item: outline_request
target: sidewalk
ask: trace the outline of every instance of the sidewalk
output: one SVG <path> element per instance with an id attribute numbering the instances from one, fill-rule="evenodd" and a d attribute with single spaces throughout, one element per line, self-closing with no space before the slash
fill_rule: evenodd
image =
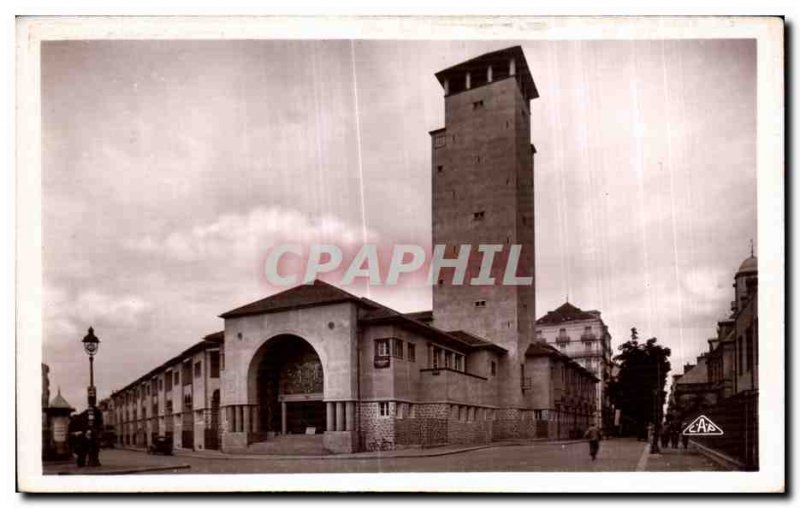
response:
<path id="1" fill-rule="evenodd" d="M 158 471 L 176 471 L 190 468 L 189 464 L 173 460 L 166 464 L 162 461 L 154 461 L 153 456 L 142 453 L 134 455 L 125 453 L 120 454 L 113 451 L 102 450 L 100 456 L 101 467 L 78 467 L 74 460 L 67 462 L 43 463 L 43 474 L 66 475 L 110 475 L 129 474 Z"/>
<path id="2" fill-rule="evenodd" d="M 659 454 L 649 454 L 649 445 L 645 451 L 646 457 L 643 454 L 644 465 L 643 470 L 649 472 L 678 472 L 701 471 L 726 471 L 726 469 L 703 455 L 697 450 L 692 447 L 685 449 L 662 448 Z"/>

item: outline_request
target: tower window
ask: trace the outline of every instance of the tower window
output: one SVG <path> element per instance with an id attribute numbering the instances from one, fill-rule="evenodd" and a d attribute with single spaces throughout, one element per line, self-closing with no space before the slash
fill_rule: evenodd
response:
<path id="1" fill-rule="evenodd" d="M 472 107 L 474 111 L 475 110 L 483 108 L 484 104 L 482 100 L 480 100 L 472 103 Z"/>
<path id="2" fill-rule="evenodd" d="M 485 215 L 485 211 L 479 211 L 473 213 L 473 219 L 476 221 L 480 221 L 484 219 Z"/>
<path id="3" fill-rule="evenodd" d="M 477 307 L 486 307 L 486 301 L 484 300 L 479 300 L 474 302 L 474 306 Z"/>
<path id="4" fill-rule="evenodd" d="M 442 173 L 443 171 L 443 167 L 442 165 L 438 165 L 437 167 L 437 171 L 438 173 Z"/>

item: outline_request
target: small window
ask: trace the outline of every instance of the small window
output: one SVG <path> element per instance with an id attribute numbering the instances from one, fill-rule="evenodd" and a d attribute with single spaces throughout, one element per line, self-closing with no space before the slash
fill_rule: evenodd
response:
<path id="1" fill-rule="evenodd" d="M 220 355 L 219 351 L 211 351 L 209 354 L 210 367 L 209 378 L 219 378 L 220 372 Z"/>
<path id="2" fill-rule="evenodd" d="M 434 136 L 434 148 L 438 148 L 446 146 L 446 135 L 444 134 L 438 134 Z"/>
<path id="3" fill-rule="evenodd" d="M 407 353 L 408 361 L 411 362 L 415 362 L 416 358 L 415 351 L 415 345 L 412 343 L 408 343 L 407 346 Z"/>
<path id="4" fill-rule="evenodd" d="M 480 109 L 484 107 L 484 102 L 481 100 L 471 103 L 473 104 L 472 105 L 473 110 Z"/>
<path id="5" fill-rule="evenodd" d="M 387 417 L 390 416 L 390 407 L 389 402 L 379 402 L 379 416 L 383 417 Z"/>
<path id="6" fill-rule="evenodd" d="M 480 221 L 484 220 L 485 216 L 485 211 L 478 211 L 473 213 L 473 220 L 476 221 Z"/>
<path id="7" fill-rule="evenodd" d="M 459 371 L 463 371 L 464 369 L 464 363 L 463 358 L 465 358 L 461 355 L 455 355 L 455 370 Z"/>
<path id="8" fill-rule="evenodd" d="M 490 371 L 492 376 L 495 376 L 496 374 L 496 363 L 495 361 L 491 361 L 490 364 Z"/>
<path id="9" fill-rule="evenodd" d="M 413 404 L 408 404 L 408 418 L 415 418 L 416 416 L 416 406 Z"/>
<path id="10" fill-rule="evenodd" d="M 442 165 L 438 165 L 437 168 L 437 172 L 439 173 L 443 173 L 443 167 Z"/>
<path id="11" fill-rule="evenodd" d="M 375 356 L 380 357 L 389 357 L 389 343 L 388 339 L 379 339 L 375 341 Z"/>
<path id="12" fill-rule="evenodd" d="M 194 364 L 194 377 L 196 378 L 201 377 L 202 373 L 202 366 L 201 362 L 198 362 Z"/>
<path id="13" fill-rule="evenodd" d="M 400 339 L 392 339 L 392 356 L 399 359 L 403 359 L 403 341 Z"/>
<path id="14" fill-rule="evenodd" d="M 406 407 L 406 403 L 396 403 L 396 411 L 395 418 L 398 419 L 403 419 L 405 415 Z"/>
<path id="15" fill-rule="evenodd" d="M 474 302 L 474 306 L 477 307 L 486 307 L 486 301 L 484 300 L 479 300 Z"/>
<path id="16" fill-rule="evenodd" d="M 180 379 L 179 372 L 175 370 L 173 378 L 174 380 L 173 384 L 177 386 L 181 385 L 180 384 Z"/>

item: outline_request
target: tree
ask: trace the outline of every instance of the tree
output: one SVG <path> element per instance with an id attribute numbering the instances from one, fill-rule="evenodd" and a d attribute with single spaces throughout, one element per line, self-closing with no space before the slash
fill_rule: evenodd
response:
<path id="1" fill-rule="evenodd" d="M 666 382 L 671 366 L 668 359 L 671 353 L 669 348 L 657 344 L 655 336 L 640 344 L 637 330 L 634 326 L 631 330 L 631 339 L 618 347 L 620 352 L 614 359 L 619 367 L 619 372 L 610 389 L 615 406 L 620 409 L 626 421 L 632 425 L 637 435 L 646 434 L 647 424 L 654 423 L 654 450 L 658 450 L 657 439 L 663 414 L 663 408 L 667 395 L 665 389 Z"/>

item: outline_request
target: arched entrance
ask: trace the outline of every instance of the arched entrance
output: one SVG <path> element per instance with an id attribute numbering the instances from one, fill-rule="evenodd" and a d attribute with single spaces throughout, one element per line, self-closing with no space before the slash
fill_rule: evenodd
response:
<path id="1" fill-rule="evenodd" d="M 252 440 L 260 440 L 279 434 L 321 434 L 325 431 L 326 415 L 323 399 L 323 368 L 318 354 L 308 342 L 296 335 L 279 335 L 269 340 L 258 350 L 251 363 L 248 375 L 248 393 L 250 401 L 258 405 L 258 435 Z"/>

